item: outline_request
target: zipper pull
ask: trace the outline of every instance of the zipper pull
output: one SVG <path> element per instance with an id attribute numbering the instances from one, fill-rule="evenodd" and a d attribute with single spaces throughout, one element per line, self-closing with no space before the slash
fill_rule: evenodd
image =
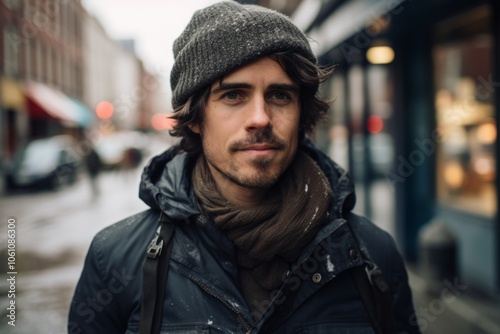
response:
<path id="1" fill-rule="evenodd" d="M 161 253 L 163 246 L 163 239 L 160 238 L 159 235 L 155 235 L 147 249 L 147 257 L 150 258 L 154 259 L 158 256 L 162 254 Z"/>

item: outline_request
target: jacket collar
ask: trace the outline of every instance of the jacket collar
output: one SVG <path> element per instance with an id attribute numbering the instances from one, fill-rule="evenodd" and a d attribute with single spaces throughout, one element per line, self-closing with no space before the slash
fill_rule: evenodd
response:
<path id="1" fill-rule="evenodd" d="M 179 153 L 179 146 L 174 146 L 163 153 L 151 159 L 147 166 L 144 168 L 139 189 L 139 197 L 149 206 L 153 209 L 163 211 L 171 220 L 182 221 L 188 219 L 192 216 L 199 215 L 200 211 L 198 207 L 196 198 L 192 189 L 191 178 L 191 174 L 195 160 L 193 156 L 185 153 Z"/>

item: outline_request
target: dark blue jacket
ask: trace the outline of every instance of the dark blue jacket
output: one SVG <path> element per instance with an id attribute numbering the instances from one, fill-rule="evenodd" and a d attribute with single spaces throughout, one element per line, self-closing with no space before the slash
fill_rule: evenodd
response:
<path id="1" fill-rule="evenodd" d="M 310 244 L 306 246 L 284 281 L 282 289 L 274 291 L 273 300 L 262 302 L 259 308 L 266 313 L 259 321 L 255 320 L 240 291 L 233 243 L 205 216 L 200 214 L 190 181 L 194 158 L 173 148 L 154 158 L 145 169 L 141 180 L 140 197 L 152 208 L 111 226 L 98 233 L 91 244 L 80 280 L 77 286 L 70 310 L 68 328 L 69 333 L 137 333 L 139 327 L 143 264 L 147 247 L 157 231 L 160 210 L 172 219 L 180 222 L 176 228 L 165 293 L 162 332 L 171 333 L 374 333 L 349 269 L 363 264 L 359 247 L 351 231 L 357 234 L 362 247 L 381 268 L 391 289 L 397 326 L 401 332 L 417 333 L 416 322 L 404 264 L 391 236 L 366 219 L 350 214 L 355 200 L 353 186 L 348 174 L 307 141 L 301 145 L 318 163 L 332 185 L 334 197 L 328 221 Z"/>

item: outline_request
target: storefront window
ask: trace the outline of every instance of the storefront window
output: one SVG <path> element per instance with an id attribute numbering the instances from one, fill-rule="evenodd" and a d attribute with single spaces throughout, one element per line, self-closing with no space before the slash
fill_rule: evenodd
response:
<path id="1" fill-rule="evenodd" d="M 348 144 L 349 146 L 348 129 L 346 115 L 346 82 L 344 74 L 337 74 L 332 77 L 330 84 L 331 88 L 331 93 L 330 95 L 334 101 L 331 106 L 331 116 L 329 132 L 329 144 L 328 153 L 331 158 L 342 167 L 345 169 L 349 169 L 349 159 Z"/>
<path id="2" fill-rule="evenodd" d="M 493 97 L 496 87 L 492 79 L 492 37 L 488 29 L 489 11 L 487 7 L 482 7 L 442 24 L 436 31 L 437 40 L 433 52 L 435 76 L 435 102 L 437 122 L 436 140 L 437 146 L 437 195 L 440 203 L 486 216 L 496 215 L 495 163 L 495 145 L 497 134 L 497 127 L 494 115 Z"/>
<path id="3" fill-rule="evenodd" d="M 385 179 L 386 173 L 392 168 L 394 160 L 394 141 L 390 129 L 390 121 L 392 117 L 392 82 L 390 79 L 390 68 L 386 65 L 372 65 L 367 68 L 368 92 L 369 113 L 365 125 L 369 133 L 367 145 L 368 144 L 372 177 Z"/>

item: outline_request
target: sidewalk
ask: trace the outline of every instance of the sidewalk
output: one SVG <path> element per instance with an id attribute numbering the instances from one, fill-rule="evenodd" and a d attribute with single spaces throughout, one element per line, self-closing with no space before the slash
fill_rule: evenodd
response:
<path id="1" fill-rule="evenodd" d="M 418 318 L 423 334 L 500 334 L 500 296 L 486 296 L 459 282 L 451 280 L 439 283 L 439 286 L 433 289 L 434 293 L 428 292 L 428 284 L 417 264 L 413 263 L 407 263 L 410 285 L 412 289 L 415 308 L 415 314 Z M 395 195 L 387 186 L 384 180 L 378 180 L 372 184 L 371 192 L 372 206 L 371 219 L 380 227 L 395 236 L 394 206 Z M 363 214 L 365 196 L 362 185 L 357 184 L 356 188 L 357 198 L 356 210 Z"/>
<path id="2" fill-rule="evenodd" d="M 485 296 L 467 286 L 456 281 L 446 280 L 434 293 L 428 292 L 428 285 L 425 279 L 419 275 L 417 266 L 407 264 L 409 276 L 410 285 L 412 289 L 416 314 L 422 330 L 423 334 L 454 334 L 458 333 L 462 334 L 496 334 L 500 333 L 500 299 L 498 298 Z"/>

